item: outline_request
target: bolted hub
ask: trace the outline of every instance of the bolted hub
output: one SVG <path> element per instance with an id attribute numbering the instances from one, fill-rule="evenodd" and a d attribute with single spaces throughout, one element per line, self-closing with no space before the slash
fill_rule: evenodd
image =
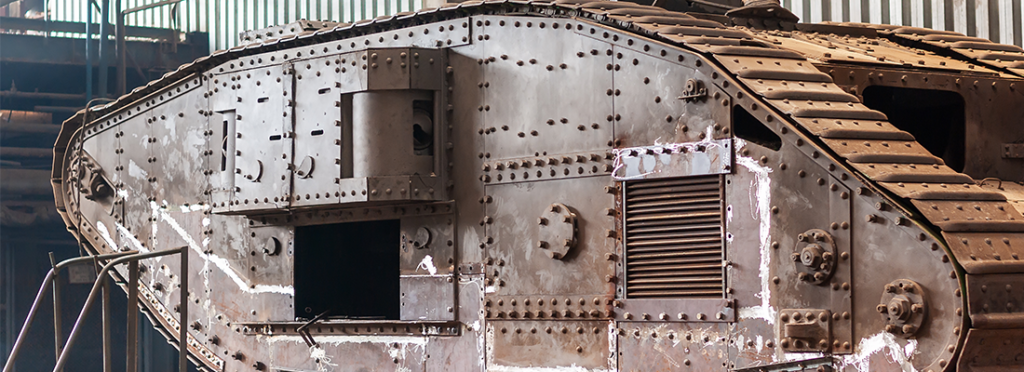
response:
<path id="1" fill-rule="evenodd" d="M 797 243 L 790 256 L 795 265 L 797 278 L 801 281 L 820 285 L 827 283 L 832 276 L 836 265 L 837 248 L 833 238 L 828 232 L 818 229 L 812 229 L 797 235 Z"/>
<path id="2" fill-rule="evenodd" d="M 822 255 L 825 251 L 819 245 L 815 244 L 811 244 L 804 247 L 800 254 L 801 263 L 805 266 L 814 268 L 820 266 L 822 259 Z"/>
<path id="3" fill-rule="evenodd" d="M 888 313 L 892 316 L 901 320 L 905 320 L 909 317 L 910 313 L 910 307 L 911 305 L 909 301 L 906 297 L 901 295 L 894 298 L 890 301 L 887 307 Z"/>
<path id="4" fill-rule="evenodd" d="M 578 227 L 577 223 L 578 215 L 569 207 L 560 203 L 554 203 L 545 210 L 538 219 L 538 241 L 537 248 L 545 250 L 547 256 L 553 259 L 560 260 L 566 257 L 573 248 L 577 245 Z"/>
<path id="5" fill-rule="evenodd" d="M 920 328 L 927 315 L 927 309 L 926 298 L 922 287 L 915 282 L 905 279 L 899 279 L 883 286 L 881 301 L 876 307 L 880 315 L 885 322 L 884 331 L 905 338 L 912 338 Z"/>

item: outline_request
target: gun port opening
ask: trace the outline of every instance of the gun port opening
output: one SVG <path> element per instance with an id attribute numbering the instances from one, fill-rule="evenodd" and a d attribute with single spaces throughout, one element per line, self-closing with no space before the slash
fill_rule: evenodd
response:
<path id="1" fill-rule="evenodd" d="M 733 131 L 737 137 L 751 143 L 756 144 L 774 151 L 778 151 L 782 145 L 782 141 L 780 137 L 770 129 L 744 109 L 738 105 L 733 107 L 732 113 L 733 121 Z"/>
<path id="2" fill-rule="evenodd" d="M 963 97 L 956 92 L 935 90 L 889 87 L 883 86 L 871 86 L 863 89 L 863 103 L 869 108 L 880 111 L 885 114 L 894 126 L 913 135 L 917 141 L 934 155 L 942 158 L 946 165 L 959 172 L 963 172 L 965 157 L 965 103 Z"/>
<path id="3" fill-rule="evenodd" d="M 399 280 L 400 220 L 384 220 L 295 227 L 294 269 L 295 318 L 310 319 L 328 310 L 330 318 L 398 320 L 400 316 L 400 285 Z"/>

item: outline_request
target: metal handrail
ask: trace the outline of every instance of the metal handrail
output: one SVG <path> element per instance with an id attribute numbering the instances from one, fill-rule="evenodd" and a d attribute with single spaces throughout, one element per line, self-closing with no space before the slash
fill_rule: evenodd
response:
<path id="1" fill-rule="evenodd" d="M 11 352 L 4 367 L 3 372 L 9 372 L 13 370 L 14 362 L 19 352 L 25 338 L 29 330 L 40 303 L 52 282 L 55 275 L 63 268 L 74 265 L 92 262 L 102 259 L 115 258 L 133 254 L 135 252 L 119 252 L 116 253 L 73 258 L 62 261 L 53 266 L 47 274 L 27 315 L 24 325 L 19 333 Z M 59 314 L 54 315 L 59 317 Z"/>
<path id="2" fill-rule="evenodd" d="M 179 309 L 181 319 L 179 323 L 179 352 L 180 356 L 179 367 L 183 372 L 187 367 L 187 336 L 185 322 L 187 318 L 187 293 L 188 289 L 187 280 L 188 270 L 187 266 L 188 246 L 177 249 L 142 253 L 137 253 L 115 259 L 106 264 L 99 273 L 80 314 L 77 319 L 53 371 L 56 372 L 62 369 L 68 360 L 70 349 L 76 340 L 85 317 L 87 316 L 104 281 L 105 277 L 110 270 L 117 265 L 128 262 L 134 262 L 139 260 L 175 254 L 181 254 L 182 260 L 181 274 L 182 280 L 180 289 L 181 295 L 181 302 Z M 137 288 L 129 288 L 128 291 L 137 291 Z"/>

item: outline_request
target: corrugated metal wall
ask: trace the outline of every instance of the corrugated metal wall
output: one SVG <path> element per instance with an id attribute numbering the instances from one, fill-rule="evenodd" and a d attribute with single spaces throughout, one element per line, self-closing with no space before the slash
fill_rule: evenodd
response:
<path id="1" fill-rule="evenodd" d="M 942 30 L 950 30 L 1007 44 L 1022 45 L 1022 11 L 1021 0 L 782 0 L 784 6 L 791 10 L 805 22 L 820 22 L 824 21 L 876 23 L 930 28 Z"/>
<path id="2" fill-rule="evenodd" d="M 238 32 L 286 23 L 299 19 L 343 21 L 347 22 L 422 8 L 423 0 L 185 0 L 174 6 L 164 6 L 139 12 L 128 17 L 126 25 L 177 28 L 187 32 L 194 31 L 210 32 L 210 46 L 215 50 L 235 46 Z M 1008 44 L 1024 45 L 1022 38 L 1022 0 L 782 0 L 783 4 L 806 22 L 834 21 L 880 23 L 951 30 Z M 85 20 L 86 0 L 49 0 L 51 19 L 81 22 Z M 122 8 L 127 9 L 158 2 L 162 0 L 122 0 Z M 100 18 L 97 11 L 93 19 Z"/>
<path id="3" fill-rule="evenodd" d="M 349 22 L 395 13 L 420 9 L 423 0 L 184 0 L 174 5 L 166 5 L 127 15 L 125 24 L 129 26 L 142 26 L 179 29 L 185 32 L 201 31 L 210 33 L 211 51 L 236 46 L 239 32 L 287 23 L 300 19 L 340 21 Z M 86 22 L 86 0 L 49 0 L 50 20 Z M 122 9 L 129 9 L 160 2 L 165 0 L 122 0 Z M 93 21 L 99 23 L 100 12 L 93 6 Z M 113 9 L 114 0 L 107 0 Z M 115 23 L 112 14 L 109 22 Z M 63 36 L 79 36 L 75 35 L 58 35 Z"/>

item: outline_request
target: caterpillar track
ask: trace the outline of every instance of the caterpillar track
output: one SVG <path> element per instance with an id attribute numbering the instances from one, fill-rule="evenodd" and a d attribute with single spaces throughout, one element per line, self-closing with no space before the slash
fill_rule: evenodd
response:
<path id="1" fill-rule="evenodd" d="M 1024 368 L 1024 188 L 1021 184 L 1024 135 L 1015 129 L 1022 114 L 1023 50 L 943 31 L 862 24 L 798 24 L 778 8 L 749 6 L 724 14 L 682 13 L 624 2 L 558 2 L 484 1 L 400 14 L 244 45 L 197 60 L 103 107 L 84 111 L 67 121 L 55 146 L 54 190 L 67 226 L 94 254 L 189 247 L 189 354 L 205 370 L 657 370 L 787 371 L 800 370 L 1008 371 Z M 178 336 L 176 262 L 147 261 L 141 274 L 140 306 L 171 340 Z"/>

